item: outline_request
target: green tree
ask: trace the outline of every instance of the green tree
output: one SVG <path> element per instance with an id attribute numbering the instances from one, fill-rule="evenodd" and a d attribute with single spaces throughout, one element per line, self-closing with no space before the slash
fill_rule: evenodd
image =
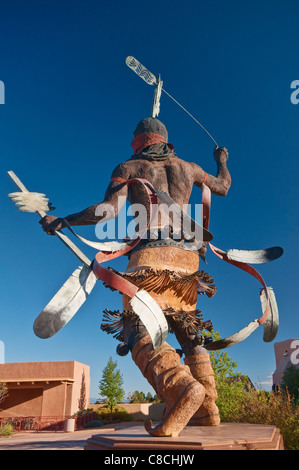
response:
<path id="1" fill-rule="evenodd" d="M 116 369 L 117 367 L 117 362 L 114 362 L 111 356 L 103 372 L 102 378 L 99 384 L 100 393 L 104 400 L 107 404 L 110 409 L 110 411 L 112 414 L 114 406 L 122 400 L 124 396 L 124 391 L 122 387 L 123 383 L 123 379 L 120 371 Z"/>
<path id="2" fill-rule="evenodd" d="M 245 387 L 246 381 L 246 377 L 242 376 L 242 379 L 240 373 L 235 370 L 237 368 L 237 364 L 229 355 L 226 351 L 220 350 L 218 351 L 211 351 L 210 356 L 212 365 L 215 375 L 215 380 L 218 397 L 216 403 L 219 409 L 221 421 L 230 421 L 230 416 L 232 412 L 234 412 L 240 401 L 246 393 Z M 213 332 L 213 340 L 217 341 L 221 339 L 219 332 Z"/>
<path id="3" fill-rule="evenodd" d="M 146 401 L 151 403 L 152 402 L 154 401 L 154 398 L 150 392 L 148 392 L 145 398 Z"/>
<path id="4" fill-rule="evenodd" d="M 135 391 L 133 394 L 129 393 L 128 398 L 131 404 L 132 403 L 136 403 L 145 402 L 146 400 L 144 392 L 140 392 L 136 390 Z"/>
<path id="5" fill-rule="evenodd" d="M 160 401 L 155 393 L 154 397 L 149 391 L 146 396 L 144 392 L 140 392 L 136 390 L 134 393 L 129 392 L 128 397 L 127 397 L 130 403 L 157 403 L 161 401 L 161 399 Z"/>
<path id="6" fill-rule="evenodd" d="M 237 363 L 231 359 L 228 353 L 221 350 L 217 351 L 211 351 L 210 355 L 211 361 L 212 366 L 215 373 L 215 377 L 216 381 L 222 380 L 228 377 L 239 377 L 242 375 L 238 372 L 235 372 L 235 368 L 237 367 Z M 217 341 L 221 339 L 219 332 L 213 332 L 213 341 Z"/>

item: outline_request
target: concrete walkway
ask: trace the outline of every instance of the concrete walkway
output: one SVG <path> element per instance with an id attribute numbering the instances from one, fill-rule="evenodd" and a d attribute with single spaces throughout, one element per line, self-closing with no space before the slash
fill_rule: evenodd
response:
<path id="1" fill-rule="evenodd" d="M 94 434 L 96 434 L 101 431 L 97 429 L 77 431 L 71 433 L 57 432 L 35 432 L 17 433 L 10 437 L 6 437 L 0 438 L 0 451 L 3 450 L 83 450 L 86 440 Z"/>

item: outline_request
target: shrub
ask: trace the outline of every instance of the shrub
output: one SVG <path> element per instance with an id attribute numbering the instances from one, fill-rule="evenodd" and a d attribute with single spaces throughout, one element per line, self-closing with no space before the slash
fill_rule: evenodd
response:
<path id="1" fill-rule="evenodd" d="M 13 426 L 9 423 L 4 423 L 0 428 L 0 437 L 9 436 L 11 436 L 13 433 Z"/>
<path id="2" fill-rule="evenodd" d="M 218 396 L 216 403 L 219 409 L 221 421 L 225 422 L 234 421 L 230 418 L 235 415 L 240 405 L 246 397 L 247 392 L 244 387 L 244 383 L 241 381 L 232 382 L 225 378 L 218 378 L 216 375 L 216 384 Z"/>
<path id="3" fill-rule="evenodd" d="M 267 392 L 263 390 L 251 390 L 240 395 L 236 401 L 236 405 L 226 417 L 226 421 L 250 423 L 257 424 L 274 425 L 279 428 L 284 440 L 284 445 L 286 450 L 299 450 L 299 406 L 294 404 L 293 397 L 287 392 L 279 390 L 275 392 Z"/>
<path id="4" fill-rule="evenodd" d="M 132 420 L 132 416 L 122 407 L 118 405 L 115 405 L 112 412 L 110 411 L 110 407 L 106 406 L 99 409 L 95 412 L 98 414 L 99 419 L 101 419 L 105 421 L 128 421 Z"/>
<path id="5" fill-rule="evenodd" d="M 218 397 L 216 403 L 219 409 L 222 422 L 240 422 L 258 424 L 273 425 L 280 429 L 284 442 L 285 449 L 290 450 L 299 450 L 299 414 L 298 395 L 299 371 L 292 368 L 288 369 L 284 377 L 283 387 L 286 390 L 279 390 L 276 392 L 268 392 L 254 389 L 249 379 L 234 371 L 237 364 L 230 358 L 226 352 L 212 351 L 210 355 L 213 368 L 215 372 L 215 378 Z M 213 340 L 219 340 L 220 336 L 219 332 L 213 332 Z"/>
<path id="6" fill-rule="evenodd" d="M 287 390 L 293 398 L 296 404 L 299 404 L 299 369 L 295 368 L 296 367 L 292 365 L 285 370 L 281 387 L 283 390 Z"/>
<path id="7" fill-rule="evenodd" d="M 88 414 L 94 412 L 94 409 L 92 408 L 88 408 L 86 409 L 77 411 L 75 414 L 78 416 L 80 416 Z"/>

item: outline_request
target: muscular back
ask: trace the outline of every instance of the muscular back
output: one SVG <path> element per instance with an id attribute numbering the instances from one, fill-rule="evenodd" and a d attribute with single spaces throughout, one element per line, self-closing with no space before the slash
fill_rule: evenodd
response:
<path id="1" fill-rule="evenodd" d="M 200 166 L 195 163 L 185 161 L 175 156 L 171 156 L 165 160 L 161 161 L 141 159 L 131 159 L 117 166 L 113 172 L 112 177 L 120 177 L 126 180 L 133 178 L 142 178 L 148 180 L 157 191 L 165 191 L 182 209 L 184 204 L 188 204 L 193 186 L 194 185 L 201 187 L 204 182 L 210 189 L 212 193 L 222 196 L 226 196 L 231 184 L 231 178 L 226 164 L 228 156 L 227 149 L 217 147 L 214 151 L 214 158 L 217 164 L 217 173 L 216 177 L 206 173 Z M 77 213 L 68 215 L 62 219 L 52 216 L 46 216 L 41 220 L 42 228 L 51 235 L 53 230 L 58 230 L 64 227 L 64 221 L 66 221 L 71 225 L 86 225 L 95 224 L 102 220 L 103 216 L 97 216 L 97 208 L 104 203 L 106 207 L 111 207 L 111 216 L 117 216 L 120 208 L 119 201 L 120 196 L 126 198 L 132 203 L 138 203 L 147 206 L 148 199 L 142 186 L 137 183 L 129 187 L 126 184 L 115 181 L 111 181 L 108 187 L 103 201 L 95 204 Z"/>
<path id="2" fill-rule="evenodd" d="M 164 161 L 150 161 L 142 159 L 134 160 L 130 160 L 122 164 L 114 171 L 113 176 L 120 176 L 125 179 L 136 178 L 142 178 L 148 180 L 153 186 L 157 190 L 166 192 L 178 205 L 188 204 L 194 182 L 192 174 L 191 167 L 189 163 L 176 157 L 171 157 Z M 131 203 L 145 203 L 146 199 L 140 186 L 136 184 L 131 187 L 128 196 Z"/>

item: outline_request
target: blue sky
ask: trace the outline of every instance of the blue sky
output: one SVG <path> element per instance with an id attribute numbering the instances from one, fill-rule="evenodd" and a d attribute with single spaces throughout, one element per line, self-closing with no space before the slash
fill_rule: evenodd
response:
<path id="1" fill-rule="evenodd" d="M 129 357 L 120 358 L 115 351 L 118 342 L 100 330 L 103 309 L 121 309 L 121 295 L 106 290 L 99 282 L 73 320 L 55 336 L 47 340 L 38 339 L 31 330 L 35 318 L 78 265 L 77 260 L 58 240 L 43 234 L 36 215 L 18 212 L 6 195 L 16 189 L 5 173 L 12 169 L 30 190 L 46 193 L 56 208 L 55 215 L 65 216 L 102 200 L 113 168 L 131 156 L 132 133 L 139 120 L 150 115 L 153 90 L 125 66 L 125 58 L 131 54 L 155 74 L 160 73 L 166 90 L 189 110 L 229 152 L 229 166 L 233 184 L 226 198 L 213 196 L 210 228 L 214 235 L 213 243 L 220 248 L 258 249 L 278 245 L 284 248 L 284 256 L 275 262 L 257 267 L 267 283 L 274 288 L 280 312 L 280 328 L 275 342 L 298 337 L 297 288 L 298 240 L 298 138 L 299 106 L 291 103 L 291 81 L 299 79 L 298 60 L 298 21 L 299 7 L 296 1 L 253 1 L 248 4 L 236 1 L 162 1 L 156 5 L 131 1 L 126 2 L 74 1 L 6 1 L 1 2 L 0 27 L 1 50 L 0 61 L 0 79 L 5 83 L 5 105 L 0 106 L 1 254 L 0 340 L 5 343 L 5 362 L 75 360 L 91 365 L 91 397 L 98 397 L 98 382 L 111 355 L 123 373 L 125 391 L 153 391 Z M 199 297 L 198 306 L 205 318 L 213 321 L 215 329 L 224 337 L 236 332 L 261 315 L 259 296 L 260 286 L 256 280 L 221 261 L 209 251 L 205 268 L 214 278 L 219 291 L 213 299 Z M 213 175 L 216 171 L 212 141 L 179 107 L 163 93 L 159 118 L 165 123 L 178 156 L 197 163 Z M 264 343 L 262 326 L 245 341 L 226 351 L 237 362 L 240 373 L 248 374 L 254 383 L 269 381 L 275 366 L 273 343 Z M 77 230 L 82 235 L 95 240 L 94 227 L 83 227 Z M 109 265 L 124 271 L 127 259 L 118 259 Z M 76 240 L 82 250 L 92 259 L 96 253 Z M 200 190 L 194 189 L 191 202 L 200 202 Z M 176 347 L 176 341 L 170 335 L 169 342 Z"/>

